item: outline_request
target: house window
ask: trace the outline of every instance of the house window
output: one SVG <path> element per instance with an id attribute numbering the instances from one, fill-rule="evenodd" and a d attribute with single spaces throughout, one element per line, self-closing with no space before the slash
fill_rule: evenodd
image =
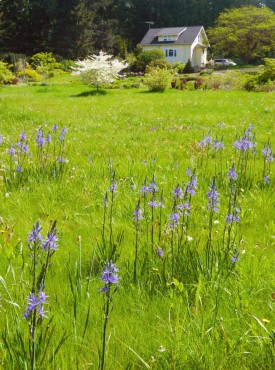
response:
<path id="1" fill-rule="evenodd" d="M 165 51 L 166 57 L 176 57 L 177 55 L 177 49 L 166 49 Z"/>
<path id="2" fill-rule="evenodd" d="M 172 41 L 171 36 L 164 36 L 163 39 L 163 41 L 171 41 L 171 39 Z"/>

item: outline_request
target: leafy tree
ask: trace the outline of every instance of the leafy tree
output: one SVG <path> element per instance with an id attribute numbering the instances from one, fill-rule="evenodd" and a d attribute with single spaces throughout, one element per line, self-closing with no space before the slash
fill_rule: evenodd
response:
<path id="1" fill-rule="evenodd" d="M 243 7 L 234 9 L 229 9 L 222 13 L 221 13 L 216 22 L 215 27 L 208 30 L 208 34 L 210 42 L 216 53 L 222 53 L 226 55 L 234 55 L 242 58 L 246 64 L 251 58 L 258 57 L 263 57 L 275 48 L 275 16 L 274 12 L 267 8 L 260 8 L 252 6 Z"/>
<path id="2" fill-rule="evenodd" d="M 75 67 L 72 67 L 73 71 L 72 74 L 78 76 L 85 83 L 89 84 L 89 85 L 98 89 L 103 88 L 114 81 L 119 76 L 119 72 L 128 67 L 127 63 L 122 62 L 115 58 L 113 56 L 101 51 L 98 55 L 92 55 L 86 59 L 82 60 L 78 60 Z"/>
<path id="3" fill-rule="evenodd" d="M 145 50 L 140 53 L 137 58 L 137 68 L 141 71 L 145 71 L 147 65 L 156 60 L 165 59 L 165 55 L 163 51 L 159 49 L 153 49 L 151 50 Z"/>

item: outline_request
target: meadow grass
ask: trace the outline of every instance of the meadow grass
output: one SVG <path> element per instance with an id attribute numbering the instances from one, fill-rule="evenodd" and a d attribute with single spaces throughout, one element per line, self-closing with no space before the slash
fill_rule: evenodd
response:
<path id="1" fill-rule="evenodd" d="M 110 257 L 119 269 L 119 286 L 112 299 L 107 331 L 105 369 L 271 369 L 274 365 L 274 257 L 275 235 L 274 162 L 270 163 L 269 183 L 263 184 L 264 159 L 261 152 L 266 142 L 275 148 L 274 95 L 236 91 L 186 91 L 168 90 L 163 93 L 149 93 L 143 89 L 109 89 L 106 94 L 93 91 L 73 79 L 52 80 L 48 86 L 15 86 L 2 88 L 0 94 L 1 135 L 4 141 L 0 147 L 1 190 L 1 317 L 2 337 L 0 341 L 2 369 L 79 369 L 100 368 L 102 349 L 102 330 L 104 322 L 104 294 L 99 294 L 101 270 Z M 36 222 L 40 221 L 44 234 L 56 219 L 59 242 L 48 269 L 45 289 L 48 296 L 47 315 L 37 327 L 42 336 L 38 344 L 37 363 L 30 367 L 29 322 L 23 318 L 32 281 L 30 251 L 27 245 L 29 233 Z M 50 151 L 43 168 L 35 140 L 38 130 L 42 128 L 45 136 L 55 126 L 67 129 L 62 154 L 65 163 L 56 163 L 54 155 Z M 197 194 L 188 198 L 191 204 L 190 216 L 182 216 L 178 225 L 171 227 L 171 217 L 180 201 L 173 192 L 177 185 L 184 189 L 190 180 L 186 172 L 188 165 L 198 180 Z M 34 154 L 24 162 L 22 173 L 16 173 L 8 152 L 11 143 L 15 146 L 23 129 L 27 135 L 29 149 Z M 257 153 L 247 156 L 234 148 L 233 144 L 250 125 L 257 142 Z M 219 195 L 219 213 L 207 208 L 209 187 L 214 177 Z M 200 144 L 203 135 L 208 136 L 222 140 L 225 148 L 215 152 L 207 145 L 203 148 Z M 229 208 L 240 208 L 240 222 L 228 226 L 225 221 Z M 226 175 L 234 162 L 240 166 L 234 192 Z M 150 209 L 148 201 L 160 201 L 161 192 L 165 208 Z M 159 190 L 140 193 L 142 186 L 149 186 L 153 178 Z M 135 220 L 133 213 L 140 201 L 143 219 Z M 109 189 L 113 180 L 117 185 L 117 193 Z M 164 252 L 163 258 L 156 253 L 158 247 Z M 108 195 L 108 207 L 104 207 L 104 197 Z M 134 278 L 135 261 L 138 277 Z"/>

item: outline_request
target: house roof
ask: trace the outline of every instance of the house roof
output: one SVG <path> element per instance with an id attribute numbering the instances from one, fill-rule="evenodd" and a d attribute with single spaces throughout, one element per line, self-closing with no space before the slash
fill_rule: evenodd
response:
<path id="1" fill-rule="evenodd" d="M 161 28 L 150 28 L 142 40 L 140 44 L 143 45 L 149 45 L 170 44 L 192 44 L 202 29 L 205 35 L 205 32 L 203 26 L 196 26 L 187 27 L 183 27 Z M 174 36 L 176 35 L 179 37 L 175 40 L 169 41 L 158 41 L 158 36 Z M 207 45 L 209 45 L 208 41 L 206 36 Z"/>

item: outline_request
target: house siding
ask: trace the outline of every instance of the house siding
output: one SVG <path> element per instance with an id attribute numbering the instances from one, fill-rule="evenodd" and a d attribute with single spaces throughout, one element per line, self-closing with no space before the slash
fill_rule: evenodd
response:
<path id="1" fill-rule="evenodd" d="M 161 45 L 147 46 L 143 46 L 143 50 L 147 50 L 158 49 L 162 50 L 165 54 L 166 49 L 176 49 L 177 53 L 176 57 L 166 57 L 165 59 L 170 63 L 181 62 L 185 64 L 187 63 L 188 59 L 191 59 L 191 52 L 190 45 L 173 45 L 169 44 L 165 45 Z"/>

